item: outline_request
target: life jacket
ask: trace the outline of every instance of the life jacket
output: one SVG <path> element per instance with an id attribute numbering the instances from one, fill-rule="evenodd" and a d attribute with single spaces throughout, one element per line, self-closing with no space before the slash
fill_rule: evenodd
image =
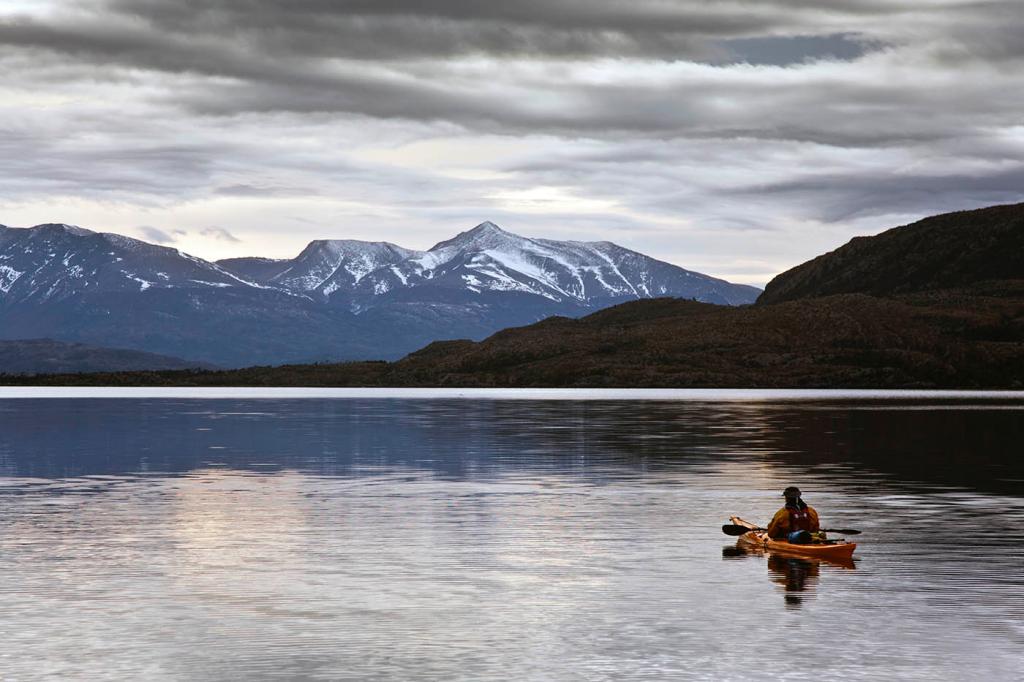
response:
<path id="1" fill-rule="evenodd" d="M 801 530 L 810 532 L 812 530 L 810 513 L 807 510 L 807 504 L 800 502 L 798 507 L 787 506 L 786 508 L 789 513 L 789 532 L 799 531 Z"/>

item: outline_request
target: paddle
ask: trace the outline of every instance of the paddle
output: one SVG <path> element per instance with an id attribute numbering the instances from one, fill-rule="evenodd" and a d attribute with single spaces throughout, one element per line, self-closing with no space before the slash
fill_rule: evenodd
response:
<path id="1" fill-rule="evenodd" d="M 763 531 L 767 529 L 763 528 L 747 528 L 749 527 L 733 524 L 726 524 L 722 526 L 722 531 L 726 534 L 732 536 L 739 536 L 751 531 Z M 827 533 L 834 533 L 844 535 L 857 535 L 863 532 L 855 529 L 822 529 Z"/>

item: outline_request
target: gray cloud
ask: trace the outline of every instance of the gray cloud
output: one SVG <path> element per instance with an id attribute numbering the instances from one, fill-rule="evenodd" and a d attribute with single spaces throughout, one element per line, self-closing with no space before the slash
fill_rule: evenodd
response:
<path id="1" fill-rule="evenodd" d="M 164 230 L 150 225 L 136 226 L 135 231 L 141 234 L 145 240 L 159 244 L 173 244 L 178 243 L 189 234 L 187 230 L 179 229 Z M 224 228 L 216 227 L 206 227 L 197 232 L 202 236 L 229 243 L 242 243 L 240 239 Z"/>
<path id="2" fill-rule="evenodd" d="M 862 40 L 855 36 L 843 34 L 822 36 L 774 36 L 750 38 L 740 38 L 723 41 L 722 45 L 733 57 L 732 61 L 766 65 L 785 66 L 819 60 L 840 60 L 847 61 L 859 58 L 871 51 L 883 48 L 883 44 Z"/>
<path id="3" fill-rule="evenodd" d="M 190 67 L 209 74 L 238 69 L 237 56 L 270 63 L 324 59 L 398 60 L 476 55 L 594 58 L 646 56 L 669 60 L 688 59 L 717 61 L 737 56 L 753 63 L 786 64 L 822 57 L 857 58 L 874 39 L 897 42 L 943 37 L 954 47 L 965 40 L 992 53 L 1020 54 L 1020 41 L 1014 38 L 1022 20 L 1014 1 L 950 3 L 939 9 L 908 0 L 835 3 L 829 6 L 797 0 L 663 2 L 659 0 L 525 0 L 514 3 L 483 3 L 466 0 L 423 2 L 296 0 L 221 0 L 215 3 L 191 3 L 174 0 L 111 0 L 107 2 L 67 3 L 66 10 L 45 18 L 11 17 L 0 28 L 0 42 L 149 64 L 172 70 Z"/>
<path id="4" fill-rule="evenodd" d="M 240 197 L 265 197 L 271 195 L 280 195 L 289 194 L 288 190 L 280 188 L 264 187 L 257 186 L 245 183 L 216 187 L 212 192 L 217 195 Z"/>
<path id="5" fill-rule="evenodd" d="M 146 240 L 161 244 L 169 244 L 177 242 L 180 238 L 186 234 L 184 230 L 175 230 L 167 231 L 151 226 L 144 225 L 136 228 L 143 236 Z"/>
<path id="6" fill-rule="evenodd" d="M 241 240 L 224 228 L 214 227 L 209 227 L 201 230 L 201 235 L 231 243 L 241 243 Z"/>
<path id="7" fill-rule="evenodd" d="M 142 18 L 152 26 L 169 32 L 240 35 L 247 40 L 255 39 L 271 50 L 297 54 L 383 59 L 480 53 L 510 55 L 657 54 L 674 57 L 708 54 L 709 46 L 700 44 L 706 37 L 741 35 L 767 31 L 779 25 L 778 14 L 771 11 L 715 11 L 696 3 L 668 3 L 644 0 L 627 4 L 605 0 L 525 0 L 514 3 L 483 3 L 464 0 L 442 0 L 429 3 L 377 1 L 332 2 L 321 0 L 228 0 L 198 11 L 194 5 L 160 0 L 111 2 L 107 10 Z"/>
<path id="8" fill-rule="evenodd" d="M 793 239 L 792 229 L 857 230 L 874 219 L 1018 200 L 1024 195 L 1024 138 L 1019 116 L 1024 107 L 1024 17 L 1015 1 L 850 0 L 828 4 L 810 0 L 702 1 L 523 0 L 512 4 L 464 0 L 222 0 L 211 4 L 168 0 L 65 0 L 51 12 L 0 17 L 0 208 L 90 200 L 140 213 L 130 225 L 174 215 L 189 221 L 187 232 L 227 244 L 274 228 L 268 214 L 293 225 L 294 214 L 339 231 L 330 235 L 310 225 L 302 236 L 345 236 L 345 230 L 403 230 L 420 223 L 438 231 L 417 245 L 450 235 L 450 226 L 493 218 L 513 227 L 534 224 L 578 238 L 624 238 L 635 248 L 675 248 L 721 255 L 734 248 L 782 249 L 760 238 L 817 246 L 814 239 Z M 515 202 L 539 188 L 543 196 L 568 197 L 611 209 L 572 211 L 572 201 Z M 250 211 L 248 223 L 215 211 Z M 768 267 L 746 263 L 735 272 Z"/>
<path id="9" fill-rule="evenodd" d="M 931 214 L 979 206 L 1019 202 L 1024 196 L 1024 163 L 1012 167 L 986 172 L 919 173 L 913 174 L 890 173 L 868 174 L 839 173 L 810 176 L 751 188 L 747 194 L 780 196 L 787 204 L 800 208 L 805 215 L 827 222 L 837 222 L 862 217 L 891 214 Z"/>
<path id="10" fill-rule="evenodd" d="M 887 79 L 885 67 L 915 60 L 920 71 L 941 71 L 944 60 L 968 64 L 984 54 L 991 58 L 1019 58 L 1024 19 L 1011 17 L 1004 3 L 985 4 L 1002 25 L 979 24 L 977 7 L 950 6 L 941 28 L 916 19 L 931 16 L 910 2 L 855 2 L 825 11 L 798 1 L 705 4 L 648 2 L 528 2 L 507 7 L 497 3 L 439 2 L 424 8 L 418 3 L 231 0 L 205 8 L 164 0 L 102 4 L 94 11 L 45 20 L 25 18 L 0 23 L 0 44 L 42 54 L 61 55 L 96 67 L 92 79 L 125 78 L 121 70 L 145 70 L 183 79 L 149 97 L 161 107 L 183 106 L 200 115 L 230 116 L 248 112 L 336 113 L 383 118 L 451 122 L 475 130 L 516 134 L 539 131 L 594 135 L 617 131 L 664 136 L 741 137 L 791 139 L 845 145 L 878 144 L 943 137 L 967 117 L 986 116 L 985 125 L 1006 125 L 1020 111 L 1021 99 L 996 81 L 1013 79 L 1008 73 L 961 84 L 961 88 L 937 88 L 926 79 Z M 665 70 L 663 78 L 595 78 L 585 59 L 642 57 L 722 63 L 795 64 L 824 59 L 854 60 L 887 44 L 910 46 L 857 78 L 844 71 L 809 70 L 805 78 L 728 71 Z M 573 57 L 577 62 L 548 68 L 502 62 L 508 55 L 533 59 Z M 843 21 L 860 22 L 856 33 L 822 32 Z M 492 61 L 476 65 L 448 58 L 483 55 Z M 544 36 L 511 45 L 522 31 L 537 31 Z M 903 17 L 904 36 L 893 29 L 893 17 Z M 504 38 L 493 41 L 480 22 Z"/>

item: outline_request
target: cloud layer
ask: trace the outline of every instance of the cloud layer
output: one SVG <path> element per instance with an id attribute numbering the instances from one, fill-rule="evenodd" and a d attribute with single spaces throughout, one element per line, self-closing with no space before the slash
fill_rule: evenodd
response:
<path id="1" fill-rule="evenodd" d="M 214 257 L 246 248 L 269 255 L 289 255 L 312 237 L 384 238 L 418 247 L 487 218 L 514 230 L 554 237 L 610 239 L 684 265 L 755 283 L 854 234 L 939 211 L 1021 200 L 1024 195 L 1024 16 L 1015 0 L 848 0 L 833 7 L 807 0 L 703 1 L 526 0 L 514 3 L 386 0 L 79 1 L 12 3 L 0 16 L 0 222 L 64 221 L 175 238 L 176 243 Z"/>

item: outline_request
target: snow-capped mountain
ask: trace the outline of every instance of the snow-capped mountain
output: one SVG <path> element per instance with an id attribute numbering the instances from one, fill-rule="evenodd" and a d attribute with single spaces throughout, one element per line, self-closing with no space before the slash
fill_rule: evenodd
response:
<path id="1" fill-rule="evenodd" d="M 232 259 L 218 263 L 242 276 L 299 292 L 315 292 L 326 299 L 349 305 L 355 310 L 364 310 L 396 298 L 428 300 L 442 289 L 447 290 L 444 300 L 451 300 L 451 291 L 464 293 L 468 302 L 486 292 L 512 292 L 540 297 L 555 304 L 594 309 L 623 300 L 667 296 L 691 298 L 707 302 L 736 305 L 754 302 L 760 291 L 752 287 L 737 285 L 675 266 L 607 242 L 558 241 L 527 238 L 505 231 L 489 221 L 420 253 L 388 243 L 333 240 L 314 240 L 295 260 L 269 262 L 257 259 Z"/>
<path id="2" fill-rule="evenodd" d="M 294 292 L 251 281 L 218 265 L 173 249 L 118 235 L 98 233 L 62 224 L 48 224 L 29 228 L 0 228 L 0 339 L 44 338 L 169 355 L 225 366 L 344 357 L 367 357 L 379 346 L 372 330 L 359 330 L 349 324 L 351 315 L 328 308 Z"/>
<path id="3" fill-rule="evenodd" d="M 59 223 L 26 228 L 0 227 L 0 339 L 43 338 L 160 353 L 225 366 L 400 357 L 435 340 L 455 338 L 481 339 L 505 327 L 528 324 L 552 315 L 578 316 L 628 299 L 673 296 L 726 304 L 751 303 L 760 291 L 695 273 L 606 242 L 563 242 L 517 236 L 487 222 L 422 252 L 387 243 L 340 240 L 314 240 L 294 259 L 235 258 L 212 263 L 176 250 L 115 234 L 95 232 Z"/>
<path id="4" fill-rule="evenodd" d="M 217 263 L 230 271 L 252 280 L 302 293 L 317 293 L 321 296 L 328 296 L 339 289 L 350 290 L 366 275 L 387 265 L 399 262 L 418 253 L 387 242 L 369 242 L 354 240 L 313 240 L 295 259 L 235 258 L 222 260 Z"/>
<path id="5" fill-rule="evenodd" d="M 414 256 L 417 252 L 386 242 L 368 242 L 353 240 L 314 240 L 278 274 L 271 278 L 268 282 L 294 290 L 306 292 L 317 292 L 324 297 L 340 290 L 345 291 L 353 289 L 366 275 Z"/>
<path id="6" fill-rule="evenodd" d="M 110 233 L 98 233 L 66 224 L 47 224 L 25 229 L 3 227 L 0 233 L 0 301 L 5 306 L 30 301 L 38 303 L 63 300 L 84 291 L 145 291 L 151 288 L 199 287 L 211 288 L 260 286 L 207 261 L 187 255 L 177 250 Z"/>
<path id="7" fill-rule="evenodd" d="M 409 259 L 385 274 L 405 275 L 406 281 L 474 291 L 516 291 L 540 296 L 559 303 L 573 303 L 592 308 L 605 306 L 616 300 L 665 296 L 695 298 L 702 301 L 734 305 L 753 302 L 759 292 L 756 288 L 733 284 L 666 263 L 608 242 L 559 241 L 527 238 L 503 230 L 491 222 L 484 223 L 434 247 L 427 252 Z M 390 278 L 380 282 L 381 288 L 398 284 Z M 378 285 L 372 274 L 362 286 Z"/>

